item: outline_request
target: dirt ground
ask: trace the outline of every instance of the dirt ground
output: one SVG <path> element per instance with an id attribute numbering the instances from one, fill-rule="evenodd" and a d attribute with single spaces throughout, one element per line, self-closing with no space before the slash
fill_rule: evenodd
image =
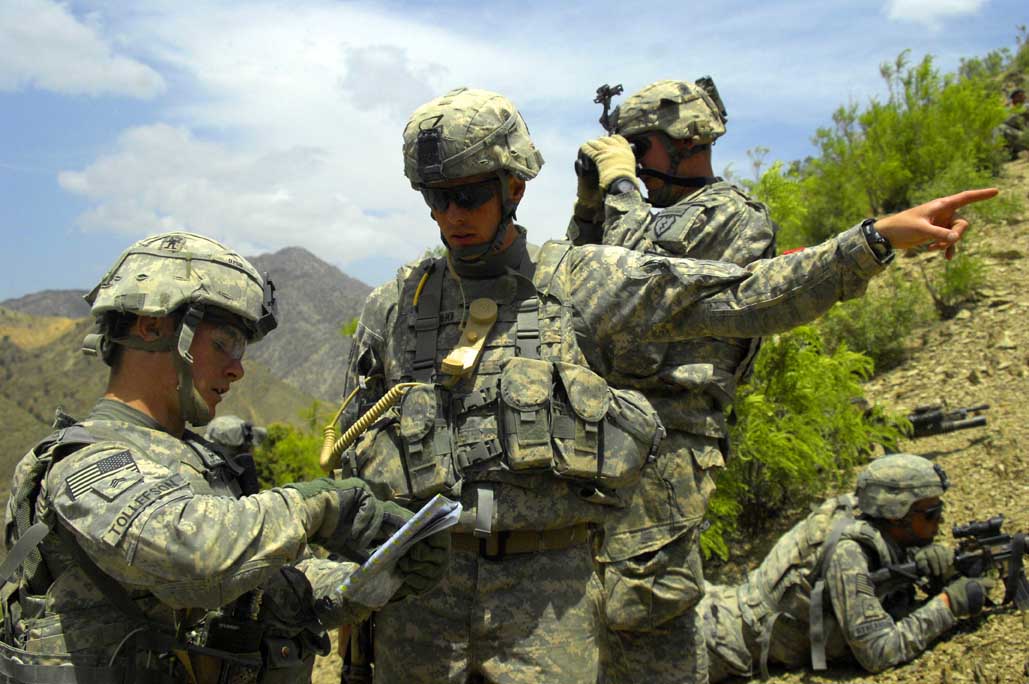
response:
<path id="1" fill-rule="evenodd" d="M 989 284 L 977 302 L 948 321 L 938 323 L 917 336 L 907 363 L 866 383 L 867 396 L 900 411 L 942 402 L 953 408 L 989 403 L 988 426 L 904 443 L 901 448 L 937 460 L 946 470 L 954 487 L 946 494 L 946 540 L 950 541 L 949 524 L 1005 514 L 1005 532 L 1029 531 L 1029 457 L 1023 451 L 1029 436 L 1029 241 L 1029 219 L 1024 214 L 1009 224 L 982 227 L 969 249 L 987 262 Z M 857 668 L 835 667 L 829 676 L 808 672 L 774 673 L 770 681 L 791 684 L 829 682 L 911 684 L 1029 684 L 1029 617 L 1008 609 L 1000 609 L 975 620 L 967 621 L 910 664 L 873 676 Z M 1029 208 L 1029 160 L 1023 159 L 1007 166 L 999 187 L 1018 195 Z M 313 680 L 315 684 L 339 683 L 340 661 L 336 654 L 319 660 Z M 940 258 L 929 254 L 902 260 L 902 267 L 910 270 L 917 260 Z"/>

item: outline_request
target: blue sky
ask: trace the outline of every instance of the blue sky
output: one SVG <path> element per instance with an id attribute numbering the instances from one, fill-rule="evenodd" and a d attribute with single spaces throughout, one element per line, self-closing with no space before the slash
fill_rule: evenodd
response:
<path id="1" fill-rule="evenodd" d="M 0 230 L 4 246 L 0 263 L 0 300 L 47 288 L 90 287 L 128 242 L 153 232 L 182 228 L 211 235 L 250 255 L 299 244 L 371 285 L 389 278 L 396 266 L 437 243 L 436 231 L 421 200 L 402 177 L 401 132 L 407 116 L 421 102 L 462 84 L 506 93 L 520 108 L 548 164 L 530 187 L 518 215 L 535 243 L 563 234 L 575 187 L 572 164 L 578 144 L 600 132 L 592 93 L 601 82 L 623 83 L 628 94 L 657 79 L 714 76 L 729 111 L 729 132 L 715 147 L 715 167 L 749 177 L 748 148 L 770 147 L 769 159 L 795 159 L 811 153 L 810 137 L 838 105 L 883 94 L 878 66 L 909 47 L 916 59 L 931 53 L 944 70 L 954 70 L 961 59 L 1013 44 L 1018 24 L 1029 24 L 1029 8 L 1024 0 L 864 0 L 694 3 L 651 1 L 644 12 L 624 19 L 626 3 L 340 2 L 313 0 L 241 2 L 0 0 Z"/>

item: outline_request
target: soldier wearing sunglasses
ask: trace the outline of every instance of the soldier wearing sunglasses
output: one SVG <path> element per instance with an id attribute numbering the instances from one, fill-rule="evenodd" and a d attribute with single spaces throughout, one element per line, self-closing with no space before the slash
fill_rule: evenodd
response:
<path id="1" fill-rule="evenodd" d="M 861 294 L 868 279 L 888 264 L 889 253 L 872 251 L 868 229 L 889 248 L 930 241 L 941 249 L 959 237 L 968 224 L 952 217 L 957 206 L 995 195 L 995 190 L 973 191 L 854 228 L 818 247 L 744 269 L 732 264 L 674 259 L 612 247 L 552 242 L 531 251 L 514 214 L 543 161 L 519 112 L 507 98 L 489 91 L 458 88 L 417 108 L 403 133 L 404 172 L 413 189 L 422 193 L 447 249 L 445 256 L 410 263 L 368 297 L 355 336 L 346 383 L 357 393 L 340 422 L 348 426 L 383 397 L 404 395 L 343 454 L 342 471 L 362 477 L 376 494 L 412 507 L 440 492 L 460 500 L 465 511 L 453 537 L 453 557 L 448 575 L 435 591 L 384 607 L 374 618 L 375 682 L 504 682 L 595 683 L 598 672 L 598 585 L 590 542 L 613 511 L 625 506 L 639 480 L 639 471 L 658 451 L 664 430 L 648 400 L 638 390 L 612 388 L 601 376 L 638 354 L 640 344 L 711 335 L 747 338 L 779 331 L 812 319 L 839 299 Z M 600 178 L 619 177 L 601 163 Z"/>
<path id="2" fill-rule="evenodd" d="M 854 659 L 865 669 L 873 673 L 914 659 L 942 634 L 954 627 L 959 619 L 979 614 L 993 579 L 957 577 L 953 567 L 954 551 L 933 542 L 942 520 L 944 494 L 950 484 L 941 466 L 912 454 L 893 454 L 876 459 L 860 473 L 855 494 L 829 499 L 781 538 L 762 563 L 737 587 L 709 585 L 700 605 L 708 651 L 710 682 L 717 682 L 730 675 L 751 676 L 757 669 L 766 675 L 769 662 L 796 669 L 810 662 L 815 669 L 824 670 L 830 660 Z M 871 582 L 870 574 L 881 567 L 915 560 L 920 576 L 930 577 L 929 600 L 918 603 L 911 585 L 886 595 Z"/>

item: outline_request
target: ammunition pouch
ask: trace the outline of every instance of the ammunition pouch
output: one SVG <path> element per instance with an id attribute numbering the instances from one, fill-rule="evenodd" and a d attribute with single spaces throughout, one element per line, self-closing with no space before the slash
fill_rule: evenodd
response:
<path id="1" fill-rule="evenodd" d="M 616 489 L 635 483 L 644 464 L 653 457 L 665 432 L 657 415 L 643 395 L 636 391 L 611 389 L 602 378 L 583 366 L 514 356 L 505 363 L 497 385 L 456 396 L 442 387 L 424 384 L 410 388 L 397 408 L 374 424 L 357 443 L 353 457 L 359 475 L 369 483 L 377 496 L 419 501 L 452 489 L 469 469 L 526 472 L 552 471 L 558 477 L 583 482 L 587 488 Z"/>

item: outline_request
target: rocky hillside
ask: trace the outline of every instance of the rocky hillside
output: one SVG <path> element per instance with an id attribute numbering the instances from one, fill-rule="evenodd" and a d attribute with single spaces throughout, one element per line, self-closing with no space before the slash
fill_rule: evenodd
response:
<path id="1" fill-rule="evenodd" d="M 68 318 L 81 318 L 89 315 L 89 305 L 82 299 L 87 290 L 45 290 L 40 292 L 32 293 L 16 298 L 0 301 L 0 307 L 10 310 L 40 316 L 52 316 Z"/>
<path id="2" fill-rule="evenodd" d="M 950 525 L 1002 514 L 1007 518 L 1004 527 L 1007 532 L 1029 532 L 1029 396 L 1029 296 L 1029 257 L 1024 238 L 1029 230 L 1029 218 L 1024 215 L 1008 225 L 977 226 L 978 234 L 968 248 L 987 262 L 989 269 L 989 286 L 982 290 L 980 300 L 951 320 L 938 323 L 913 341 L 912 357 L 903 366 L 873 379 L 866 385 L 867 395 L 899 410 L 943 402 L 953 408 L 989 403 L 989 426 L 905 443 L 902 449 L 932 458 L 944 467 L 954 486 L 945 496 L 947 544 Z M 873 681 L 900 684 L 1023 684 L 1029 681 L 1029 618 L 1004 607 L 975 620 L 969 620 L 915 661 L 875 677 Z M 832 682 L 867 682 L 873 679 L 858 668 L 836 668 L 830 677 L 807 672 L 782 674 L 770 680 L 789 684 Z M 1029 159 L 1009 163 L 999 186 L 1029 205 Z M 940 257 L 924 255 L 916 259 L 932 259 Z"/>
<path id="3" fill-rule="evenodd" d="M 342 394 L 345 369 L 351 339 L 341 334 L 341 328 L 360 313 L 364 300 L 371 291 L 370 287 L 351 277 L 302 248 L 290 247 L 271 254 L 250 258 L 251 262 L 262 272 L 267 272 L 276 285 L 279 302 L 280 325 L 278 330 L 248 352 L 250 358 L 268 367 L 276 376 L 318 398 L 336 402 Z"/>
<path id="4" fill-rule="evenodd" d="M 248 351 L 248 358 L 262 364 L 274 375 L 304 393 L 334 403 L 342 393 L 346 360 L 351 340 L 340 333 L 342 327 L 359 314 L 370 287 L 347 275 L 303 248 L 291 247 L 249 259 L 259 270 L 268 273 L 276 285 L 279 299 L 280 326 L 276 332 Z M 47 290 L 0 302 L 0 307 L 36 316 L 75 318 L 88 316 L 90 307 L 81 299 L 86 290 Z"/>

